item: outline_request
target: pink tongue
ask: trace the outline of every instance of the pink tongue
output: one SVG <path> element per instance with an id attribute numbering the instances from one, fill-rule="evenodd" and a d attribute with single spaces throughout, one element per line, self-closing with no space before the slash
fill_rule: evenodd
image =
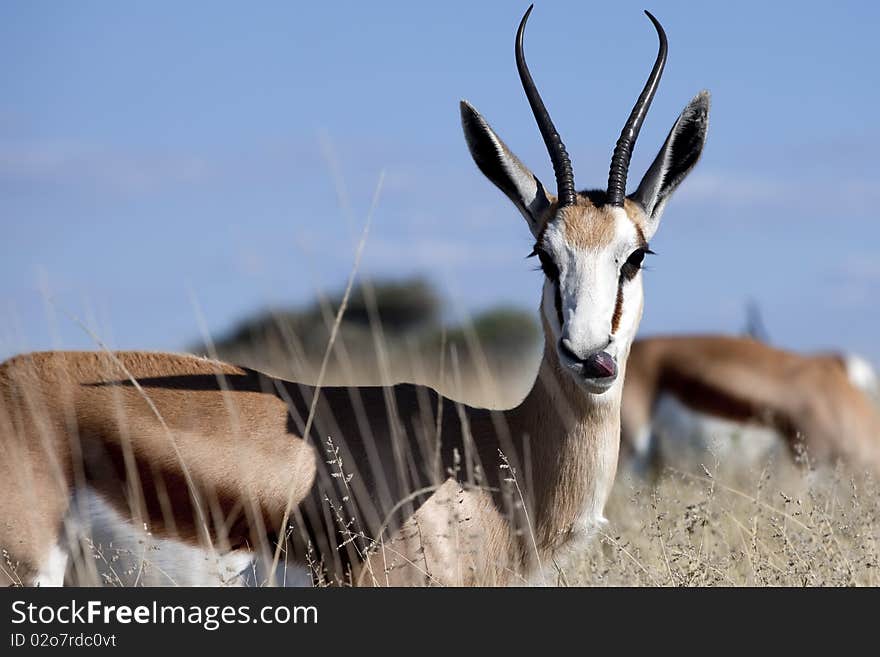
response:
<path id="1" fill-rule="evenodd" d="M 617 369 L 615 361 L 608 353 L 603 351 L 592 355 L 584 362 L 584 374 L 589 378 L 608 378 L 616 375 Z"/>

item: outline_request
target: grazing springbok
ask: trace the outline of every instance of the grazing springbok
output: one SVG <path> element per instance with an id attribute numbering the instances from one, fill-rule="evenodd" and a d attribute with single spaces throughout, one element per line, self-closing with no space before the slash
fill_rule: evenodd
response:
<path id="1" fill-rule="evenodd" d="M 321 388 L 275 379 L 259 372 L 193 356 L 133 352 L 31 353 L 0 364 L 0 543 L 7 554 L 2 570 L 13 583 L 60 584 L 65 569 L 58 533 L 80 490 L 87 488 L 137 525 L 159 534 L 222 551 L 254 549 L 297 564 L 309 563 L 331 582 L 368 584 L 504 584 L 546 580 L 554 564 L 588 538 L 599 523 L 616 473 L 620 428 L 620 406 L 626 360 L 642 314 L 643 292 L 640 269 L 668 199 L 699 160 L 708 127 L 709 93 L 701 92 L 685 107 L 634 194 L 626 195 L 627 174 L 633 148 L 666 64 L 667 38 L 659 22 L 648 12 L 661 44 L 653 68 L 615 146 L 606 190 L 576 192 L 571 162 L 533 81 L 523 55 L 523 35 L 531 6 L 516 31 L 515 54 L 521 82 L 553 164 L 558 195 L 550 195 L 467 101 L 460 106 L 463 129 L 472 156 L 480 170 L 507 195 L 528 223 L 545 278 L 540 309 L 546 343 L 536 382 L 521 404 L 504 412 L 470 407 L 421 386 Z"/>
<path id="2" fill-rule="evenodd" d="M 806 355 L 776 349 L 749 337 L 699 336 L 656 337 L 634 341 L 630 354 L 622 402 L 622 458 L 643 472 L 687 458 L 689 447 L 698 452 L 717 447 L 743 465 L 752 464 L 778 444 L 785 444 L 794 456 L 803 449 L 808 459 L 816 463 L 832 463 L 839 458 L 854 467 L 880 474 L 880 414 L 874 400 L 878 389 L 877 379 L 870 365 L 859 357 L 829 353 Z M 725 448 L 737 437 L 736 454 Z"/>

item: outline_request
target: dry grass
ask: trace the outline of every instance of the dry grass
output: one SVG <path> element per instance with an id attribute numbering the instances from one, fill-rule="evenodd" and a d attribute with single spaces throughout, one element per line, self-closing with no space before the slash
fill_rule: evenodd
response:
<path id="1" fill-rule="evenodd" d="M 726 467 L 707 453 L 702 461 L 676 463 L 651 483 L 633 476 L 622 468 L 605 511 L 609 522 L 599 530 L 591 546 L 557 574 L 557 584 L 576 586 L 829 586 L 878 585 L 878 484 L 840 467 L 815 470 L 804 464 L 771 462 L 738 469 Z M 512 334 L 509 314 L 502 330 L 491 324 L 497 342 L 479 342 L 474 325 L 466 322 L 452 334 L 431 324 L 434 301 L 416 296 L 396 309 L 402 325 L 415 322 L 422 330 L 390 331 L 386 304 L 377 302 L 376 290 L 363 284 L 359 299 L 360 321 L 342 320 L 365 239 L 361 240 L 344 300 L 319 299 L 313 307 L 277 321 L 247 325 L 229 340 L 214 342 L 205 334 L 205 351 L 224 360 L 256 368 L 286 379 L 321 385 L 386 385 L 403 380 L 430 385 L 446 396 L 477 406 L 508 409 L 525 396 L 534 378 L 539 354 L 528 346 L 529 326 L 519 325 L 520 344 L 496 346 Z M 69 581 L 79 584 L 117 586 L 220 584 L 240 583 L 236 565 L 204 554 L 157 543 L 147 530 L 96 539 L 87 527 L 72 528 L 74 570 Z M 0 567 L 14 582 L 17 566 L 5 551 L 0 556 Z M 245 570 L 244 579 L 260 584 L 266 576 Z M 521 503 L 530 494 L 513 479 Z M 428 319 L 420 324 L 410 316 L 415 308 Z M 340 179 L 340 207 L 347 207 Z M 339 458 L 339 476 L 348 479 Z M 347 521 L 334 509 L 341 526 Z"/>
<path id="2" fill-rule="evenodd" d="M 839 466 L 814 468 L 807 462 L 792 464 L 786 453 L 778 451 L 767 461 L 751 465 L 721 463 L 711 453 L 681 458 L 652 481 L 641 479 L 622 466 L 605 514 L 610 522 L 600 529 L 590 548 L 558 574 L 556 584 L 579 586 L 870 586 L 880 584 L 878 542 L 880 531 L 877 482 Z M 116 586 L 219 584 L 241 583 L 235 565 L 154 542 L 147 532 L 132 536 L 104 536 L 101 542 L 85 533 L 79 541 L 77 584 Z M 525 393 L 533 376 L 536 355 L 522 352 L 497 359 L 503 369 L 472 354 L 445 373 L 441 390 L 456 397 L 497 406 L 511 405 Z M 325 375 L 331 380 L 379 383 L 388 378 L 360 364 L 354 373 L 343 339 L 337 344 Z M 297 371 L 314 372 L 317 364 L 291 357 L 299 351 L 288 347 L 286 354 L 257 347 L 237 352 L 254 358 L 257 366 L 272 361 L 276 373 L 292 379 Z M 403 366 L 401 377 L 437 386 L 424 362 L 433 354 L 414 353 L 402 341 L 384 357 Z M 249 582 L 266 582 L 265 577 L 247 572 Z M 15 572 L 15 564 L 4 557 L 3 570 Z"/>
<path id="3" fill-rule="evenodd" d="M 730 470 L 717 466 L 666 470 L 654 484 L 637 481 L 621 472 L 606 511 L 609 521 L 590 551 L 566 574 L 573 585 L 671 586 L 873 586 L 878 584 L 878 485 L 868 477 L 855 476 L 841 467 L 811 470 L 788 463 L 768 463 L 751 470 Z"/>
<path id="4" fill-rule="evenodd" d="M 728 465 L 709 454 L 685 456 L 663 471 L 654 482 L 638 478 L 623 465 L 605 513 L 610 523 L 600 529 L 591 547 L 558 574 L 556 584 L 574 586 L 822 586 L 878 585 L 879 493 L 877 482 L 839 467 L 814 468 L 806 462 L 792 464 L 786 453 L 778 450 L 766 463 Z M 147 535 L 136 539 L 117 537 L 104 545 L 85 539 L 84 555 L 96 565 L 80 583 L 133 586 L 155 584 L 240 583 L 231 566 L 152 543 Z M 437 355 L 415 352 L 402 341 L 383 354 L 387 362 L 397 363 L 394 376 L 432 385 L 457 398 L 498 407 L 511 405 L 526 392 L 533 376 L 535 354 L 522 353 L 498 359 L 503 369 L 472 355 L 456 364 L 454 378 L 447 370 L 441 386 L 422 363 Z M 286 351 L 236 346 L 238 359 L 221 350 L 220 357 L 255 365 L 273 364 L 275 374 L 294 379 L 296 372 L 315 372 L 317 364 L 304 358 L 304 352 L 287 346 Z M 328 380 L 371 384 L 387 382 L 388 377 L 361 363 L 353 367 L 343 338 L 336 346 L 325 375 Z M 267 581 L 256 575 L 249 581 Z"/>
<path id="5" fill-rule="evenodd" d="M 708 452 L 700 456 L 684 453 L 674 467 L 667 466 L 655 481 L 642 480 L 623 464 L 605 513 L 610 523 L 601 529 L 591 549 L 559 574 L 557 584 L 576 586 L 871 586 L 880 583 L 878 546 L 880 486 L 869 477 L 839 467 L 815 467 L 804 454 L 796 465 L 781 448 L 768 461 L 727 465 Z M 500 377 L 493 367 L 491 392 L 480 387 L 485 377 L 460 366 L 456 382 L 460 398 L 511 404 L 528 388 L 534 356 L 506 359 L 507 370 Z M 413 378 L 427 384 L 433 383 L 423 370 Z M 398 354 L 402 361 L 413 354 Z M 362 371 L 359 377 L 369 379 L 369 374 Z M 516 377 L 509 373 L 518 368 Z"/>
<path id="6" fill-rule="evenodd" d="M 755 472 L 729 471 L 714 466 L 707 472 L 669 469 L 655 482 L 641 481 L 624 470 L 619 475 L 605 513 L 610 522 L 599 531 L 590 549 L 571 563 L 553 584 L 572 586 L 875 586 L 880 584 L 878 485 L 868 477 L 855 477 L 841 467 L 808 472 L 791 464 L 769 464 Z M 222 584 L 240 584 L 232 566 L 140 536 L 112 536 L 109 543 L 97 544 L 86 538 L 84 552 L 94 560 L 95 569 L 79 583 L 115 586 Z M 260 576 L 247 571 L 245 580 L 260 582 Z"/>

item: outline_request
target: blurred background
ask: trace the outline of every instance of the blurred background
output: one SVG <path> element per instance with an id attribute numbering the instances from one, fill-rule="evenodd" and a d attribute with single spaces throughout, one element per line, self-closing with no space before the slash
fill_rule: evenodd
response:
<path id="1" fill-rule="evenodd" d="M 3 0 L 0 11 L 0 359 L 28 350 L 113 348 L 202 352 L 305 382 L 315 382 L 370 207 L 376 203 L 351 299 L 323 383 L 423 382 L 475 405 L 510 406 L 529 389 L 541 350 L 536 310 L 543 277 L 527 259 L 533 239 L 514 207 L 476 170 L 462 139 L 457 101 L 468 98 L 551 190 L 553 172 L 515 71 L 513 35 L 529 0 L 510 2 L 148 2 Z M 857 352 L 880 366 L 880 257 L 880 130 L 877 123 L 880 4 L 872 2 L 603 2 L 539 0 L 530 21 L 525 50 L 533 73 L 572 156 L 579 186 L 604 187 L 613 145 L 655 59 L 657 38 L 642 9 L 650 9 L 663 24 L 671 41 L 666 72 L 634 153 L 629 189 L 633 190 L 681 109 L 702 88 L 712 91 L 711 126 L 703 160 L 669 204 L 644 276 L 647 302 L 640 334 L 750 332 L 786 349 Z M 848 479 L 767 475 L 774 454 L 727 488 L 716 475 L 756 434 L 707 426 L 713 440 L 689 469 L 679 453 L 649 494 L 622 476 L 607 507 L 613 528 L 570 574 L 572 583 L 877 584 L 877 487 L 850 486 Z M 143 558 L 147 537 L 119 537 L 108 546 Z M 676 424 L 672 428 L 686 438 L 698 426 Z M 719 451 L 717 437 L 732 439 L 733 450 Z"/>
<path id="2" fill-rule="evenodd" d="M 514 208 L 472 165 L 459 126 L 457 100 L 467 97 L 546 184 L 553 180 L 549 162 L 521 89 L 513 61 L 513 34 L 527 2 L 447 2 L 151 3 L 8 1 L 0 6 L 0 337 L 0 359 L 26 349 L 95 348 L 94 338 L 71 318 L 77 317 L 112 348 L 199 350 L 211 335 L 223 355 L 234 358 L 255 336 L 319 355 L 327 332 L 314 333 L 338 302 L 382 170 L 385 176 L 360 269 L 361 280 L 374 281 L 350 322 L 349 343 L 376 300 L 389 336 L 410 335 L 424 354 L 443 341 L 516 335 L 514 350 L 531 359 L 541 275 L 532 270 L 530 234 Z M 714 94 L 709 141 L 702 162 L 668 207 L 645 278 L 647 304 L 641 335 L 672 332 L 741 332 L 752 303 L 776 345 L 803 350 L 834 348 L 859 352 L 878 364 L 880 204 L 877 121 L 878 3 L 777 3 L 577 2 L 542 0 L 531 18 L 525 47 L 533 73 L 572 155 L 579 186 L 604 186 L 612 147 L 656 55 L 656 35 L 641 9 L 648 8 L 662 21 L 671 42 L 666 73 L 635 150 L 630 184 L 633 189 L 682 107 L 702 87 Z"/>

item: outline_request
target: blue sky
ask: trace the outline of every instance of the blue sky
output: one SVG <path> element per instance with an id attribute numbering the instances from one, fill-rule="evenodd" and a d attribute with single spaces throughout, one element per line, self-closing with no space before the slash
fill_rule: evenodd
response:
<path id="1" fill-rule="evenodd" d="M 200 317 L 216 333 L 265 305 L 296 303 L 343 284 L 379 173 L 386 170 L 385 183 L 361 271 L 380 276 L 423 274 L 436 281 L 454 307 L 467 311 L 498 302 L 536 308 L 541 279 L 524 258 L 530 247 L 529 231 L 507 200 L 481 177 L 469 159 L 458 123 L 457 99 L 469 98 L 546 184 L 553 175 L 516 76 L 511 46 L 525 2 L 347 3 L 44 2 L 7 0 L 0 7 L 0 291 L 0 357 L 25 349 L 94 347 L 92 340 L 69 316 L 79 317 L 115 348 L 178 349 L 200 337 Z M 657 38 L 641 10 L 648 7 L 664 24 L 671 43 L 666 73 L 636 149 L 630 180 L 633 189 L 681 108 L 702 87 L 713 92 L 710 138 L 702 162 L 670 204 L 652 247 L 643 333 L 740 330 L 749 298 L 758 301 L 774 342 L 797 349 L 844 348 L 861 352 L 879 364 L 880 186 L 876 25 L 880 24 L 878 3 L 777 3 L 569 2 L 542 1 L 531 16 L 526 47 L 531 68 L 573 157 L 579 186 L 603 186 L 612 146 L 654 59 Z"/>

